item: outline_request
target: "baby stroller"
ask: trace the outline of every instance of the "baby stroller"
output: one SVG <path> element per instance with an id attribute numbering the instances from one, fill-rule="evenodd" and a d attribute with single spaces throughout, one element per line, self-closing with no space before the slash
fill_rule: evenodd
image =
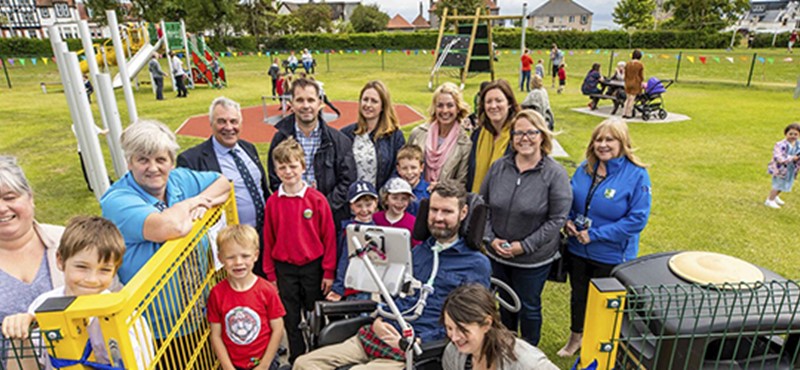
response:
<path id="1" fill-rule="evenodd" d="M 665 109 L 663 95 L 673 83 L 673 80 L 660 80 L 656 77 L 651 77 L 648 81 L 644 92 L 638 95 L 635 101 L 634 110 L 640 112 L 643 120 L 645 121 L 649 120 L 652 116 L 662 120 L 666 118 L 668 113 Z"/>

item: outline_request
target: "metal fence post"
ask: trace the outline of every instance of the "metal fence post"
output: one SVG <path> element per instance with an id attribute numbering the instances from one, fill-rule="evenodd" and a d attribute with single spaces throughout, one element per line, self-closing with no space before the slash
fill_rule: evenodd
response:
<path id="1" fill-rule="evenodd" d="M 750 87 L 755 64 L 757 57 L 757 53 L 753 53 L 753 55 L 749 72 L 748 76 L 747 87 Z"/>
<path id="2" fill-rule="evenodd" d="M 624 304 L 625 287 L 615 278 L 597 278 L 591 280 L 587 300 L 585 315 L 585 325 L 581 347 L 579 369 L 593 368 L 598 370 L 614 368 L 618 346 L 618 338 L 622 321 L 620 317 Z"/>
<path id="3" fill-rule="evenodd" d="M 380 50 L 381 58 L 381 65 L 382 71 L 385 71 L 385 57 L 386 51 L 384 50 Z"/>
<path id="4" fill-rule="evenodd" d="M 2 64 L 2 66 L 9 89 L 13 88 L 8 74 L 7 69 L 5 62 L 4 57 L 0 57 L 0 64 Z"/>
<path id="5" fill-rule="evenodd" d="M 682 51 L 680 51 L 678 56 L 678 60 L 674 79 L 677 84 L 678 81 L 680 67 L 682 59 Z"/>
<path id="6" fill-rule="evenodd" d="M 330 52 L 331 54 L 330 50 L 326 52 L 326 71 L 329 72 L 330 72 Z"/>
<path id="7" fill-rule="evenodd" d="M 613 66 L 615 50 L 611 50 L 609 63 L 607 76 L 611 76 L 611 73 Z"/>

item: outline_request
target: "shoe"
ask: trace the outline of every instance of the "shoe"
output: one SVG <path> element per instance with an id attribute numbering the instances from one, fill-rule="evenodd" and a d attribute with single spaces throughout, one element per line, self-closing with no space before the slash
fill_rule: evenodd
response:
<path id="1" fill-rule="evenodd" d="M 556 353 L 560 357 L 570 357 L 574 355 L 580 350 L 581 346 L 582 337 L 582 333 L 571 333 L 567 343 Z"/>
<path id="2" fill-rule="evenodd" d="M 782 206 L 786 203 L 781 199 L 778 197 L 780 196 L 776 196 L 775 200 L 774 198 L 775 203 L 776 203 L 781 206 Z"/>
<path id="3" fill-rule="evenodd" d="M 779 204 L 774 200 L 771 200 L 767 199 L 764 204 L 766 206 L 770 208 L 776 209 L 780 209 L 781 208 Z"/>

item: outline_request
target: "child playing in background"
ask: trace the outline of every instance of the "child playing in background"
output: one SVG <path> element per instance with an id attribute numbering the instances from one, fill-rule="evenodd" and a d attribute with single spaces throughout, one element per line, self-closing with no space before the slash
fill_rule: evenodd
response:
<path id="1" fill-rule="evenodd" d="M 336 267 L 336 232 L 330 207 L 324 195 L 304 182 L 301 176 L 306 169 L 304 150 L 296 140 L 289 138 L 276 146 L 272 154 L 277 175 L 281 181 L 280 188 L 266 200 L 263 242 L 264 246 L 263 269 L 268 281 L 277 284 L 279 295 L 286 311 L 284 322 L 290 349 L 290 363 L 306 351 L 306 345 L 299 327 L 302 312 L 313 310 L 315 301 L 324 299 L 332 286 Z"/>
<path id="2" fill-rule="evenodd" d="M 49 298 L 103 294 L 107 294 L 121 263 L 125 250 L 125 245 L 122 235 L 112 222 L 97 216 L 76 216 L 69 220 L 61 239 L 56 255 L 57 265 L 64 275 L 64 286 L 56 288 L 37 297 L 29 307 L 28 312 L 8 316 L 3 320 L 2 327 L 3 335 L 9 338 L 27 339 L 30 325 L 35 321 L 35 311 Z M 153 338 L 145 318 L 139 318 L 128 331 L 137 363 L 125 367 L 142 369 L 147 368 L 153 357 Z M 96 363 L 110 364 L 110 358 L 106 350 L 105 341 L 98 321 L 92 317 L 87 328 L 89 339 Z M 53 368 L 48 360 L 39 359 L 49 369 Z"/>
<path id="3" fill-rule="evenodd" d="M 800 123 L 791 123 L 784 129 L 785 139 L 776 143 L 773 150 L 773 157 L 768 166 L 768 172 L 773 176 L 772 181 L 772 188 L 767 199 L 764 204 L 768 207 L 778 209 L 784 204 L 783 200 L 778 197 L 781 192 L 790 192 L 794 182 L 797 177 L 800 164 L 800 141 L 797 140 L 800 135 Z"/>
<path id="4" fill-rule="evenodd" d="M 411 186 L 413 194 L 415 198 L 409 206 L 408 211 L 411 215 L 416 216 L 419 205 L 419 201 L 430 197 L 429 189 L 430 185 L 422 176 L 424 169 L 424 155 L 421 148 L 412 144 L 406 144 L 398 150 L 396 165 L 396 169 L 399 176 Z"/>
<path id="5" fill-rule="evenodd" d="M 343 298 L 348 299 L 369 299 L 369 294 L 350 289 L 344 288 L 344 280 L 349 263 L 348 247 L 346 233 L 346 228 L 349 224 L 370 225 L 374 225 L 373 216 L 377 209 L 378 201 L 378 195 L 372 183 L 360 180 L 350 184 L 348 191 L 348 199 L 353 217 L 342 222 L 342 230 L 338 242 L 338 261 L 336 271 L 336 277 L 330 293 L 326 296 L 326 300 L 333 301 L 339 301 Z"/>
<path id="6" fill-rule="evenodd" d="M 277 351 L 284 333 L 283 317 L 286 313 L 275 287 L 253 273 L 253 266 L 258 258 L 259 246 L 259 236 L 255 229 L 245 224 L 227 225 L 217 236 L 218 258 L 227 273 L 227 278 L 212 288 L 208 300 L 207 309 L 211 332 L 210 336 L 211 344 L 223 370 L 247 369 L 262 369 L 277 370 L 279 366 Z"/>
<path id="7" fill-rule="evenodd" d="M 379 226 L 386 226 L 407 229 L 412 235 L 416 217 L 406 211 L 410 203 L 415 200 L 415 196 L 409 183 L 399 177 L 395 177 L 388 180 L 381 190 L 381 200 L 385 210 L 376 213 L 374 217 L 375 224 Z M 412 248 L 421 243 L 413 238 L 411 241 Z"/>
<path id="8" fill-rule="evenodd" d="M 281 95 L 282 95 L 283 90 L 281 85 L 279 93 L 278 89 L 279 85 L 283 82 L 279 80 L 281 76 L 280 67 L 280 62 L 279 58 L 274 58 L 272 64 L 269 68 L 267 72 L 271 79 L 271 92 L 274 100 Z"/>
<path id="9" fill-rule="evenodd" d="M 559 67 L 558 73 L 559 83 L 559 87 L 557 91 L 558 94 L 561 94 L 565 87 L 566 81 L 566 63 L 562 63 Z"/>
<path id="10" fill-rule="evenodd" d="M 540 58 L 535 66 L 535 75 L 537 75 L 542 78 L 544 78 L 544 69 L 543 60 L 541 59 Z"/>

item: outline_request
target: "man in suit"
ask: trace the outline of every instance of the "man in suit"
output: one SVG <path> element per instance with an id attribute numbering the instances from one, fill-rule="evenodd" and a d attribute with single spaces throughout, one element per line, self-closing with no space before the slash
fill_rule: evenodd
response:
<path id="1" fill-rule="evenodd" d="M 239 138 L 241 130 L 242 120 L 240 105 L 234 101 L 225 97 L 218 97 L 210 104 L 209 113 L 212 135 L 209 139 L 200 144 L 185 151 L 178 156 L 176 165 L 199 171 L 211 171 L 223 173 L 234 185 L 238 214 L 240 223 L 253 226 L 259 234 L 263 234 L 264 207 L 266 198 L 269 194 L 267 187 L 267 177 L 256 149 L 254 145 Z M 259 253 L 259 260 L 255 265 L 254 272 L 263 277 L 260 260 L 263 254 Z"/>

